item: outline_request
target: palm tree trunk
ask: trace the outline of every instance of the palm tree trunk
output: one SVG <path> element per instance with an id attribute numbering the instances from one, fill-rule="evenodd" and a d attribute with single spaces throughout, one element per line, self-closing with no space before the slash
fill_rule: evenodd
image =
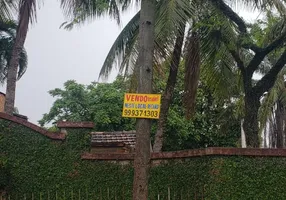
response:
<path id="1" fill-rule="evenodd" d="M 155 135 L 155 139 L 153 147 L 153 151 L 156 152 L 160 152 L 162 151 L 163 141 L 163 137 L 165 126 L 167 120 L 167 116 L 170 105 L 172 100 L 174 89 L 176 83 L 181 54 L 182 53 L 182 49 L 184 38 L 185 24 L 181 24 L 179 28 L 179 35 L 177 36 L 172 56 L 171 61 L 170 67 L 169 74 L 166 87 L 162 97 L 160 116 L 157 126 L 157 131 Z"/>
<path id="2" fill-rule="evenodd" d="M 153 63 L 154 42 L 155 8 L 156 0 L 142 0 L 141 3 L 140 19 L 139 34 L 139 48 L 138 65 L 136 66 L 138 74 L 138 93 L 152 93 Z M 136 142 L 134 164 L 133 196 L 133 200 L 148 200 L 148 183 L 150 163 L 150 143 L 151 121 L 150 119 L 137 119 L 136 128 Z"/>
<path id="3" fill-rule="evenodd" d="M 34 6 L 33 1 L 23 1 L 25 0 L 21 1 L 21 5 L 19 13 L 19 24 L 17 30 L 15 41 L 13 46 L 12 53 L 7 72 L 7 80 L 6 93 L 5 108 L 5 112 L 9 114 L 13 114 L 14 109 L 15 99 L 16 84 L 20 54 L 24 46 L 28 30 L 29 20 L 31 16 L 32 8 Z"/>
<path id="4" fill-rule="evenodd" d="M 21 52 L 23 48 L 25 40 L 25 38 L 19 38 L 17 33 L 16 38 L 12 52 L 11 60 L 10 60 L 7 72 L 7 78 L 6 93 L 5 108 L 5 112 L 9 114 L 13 114 L 15 101 L 16 83 L 17 80 L 18 66 L 20 55 Z M 26 33 L 25 36 L 26 38 Z"/>

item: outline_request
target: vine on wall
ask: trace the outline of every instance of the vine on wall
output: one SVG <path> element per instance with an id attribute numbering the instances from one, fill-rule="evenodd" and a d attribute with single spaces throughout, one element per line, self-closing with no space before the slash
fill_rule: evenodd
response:
<path id="1" fill-rule="evenodd" d="M 4 190 L 11 195 L 12 199 L 99 199 L 100 195 L 102 199 L 131 199 L 132 193 L 133 170 L 131 165 L 120 165 L 99 161 L 81 160 L 81 154 L 90 149 L 90 137 L 88 129 L 78 129 L 68 130 L 66 141 L 58 141 L 52 140 L 25 127 L 5 120 L 0 120 L 0 191 Z M 172 161 L 151 169 L 149 189 L 150 193 L 150 199 L 156 199 L 160 194 L 160 199 L 166 199 L 170 191 L 174 199 L 218 199 L 265 199 L 269 200 L 286 199 L 286 193 L 284 189 L 286 182 L 286 158 L 264 157 L 230 157 L 206 156 L 186 159 L 182 162 Z"/>

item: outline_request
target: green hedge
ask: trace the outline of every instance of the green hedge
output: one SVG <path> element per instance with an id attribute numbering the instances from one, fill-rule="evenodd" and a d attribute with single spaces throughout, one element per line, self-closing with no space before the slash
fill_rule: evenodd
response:
<path id="1" fill-rule="evenodd" d="M 89 130 L 82 129 L 70 130 L 65 141 L 54 141 L 25 127 L 0 119 L 0 190 L 4 189 L 11 195 L 10 199 L 119 199 L 131 199 L 132 194 L 133 170 L 131 165 L 122 166 L 101 161 L 85 161 L 80 159 L 81 153 L 89 150 Z M 238 157 L 200 157 L 187 159 L 181 162 L 171 161 L 166 164 L 151 168 L 149 189 L 150 193 L 150 199 L 163 199 L 167 199 L 169 189 L 172 199 L 205 199 L 209 200 L 222 199 L 250 199 L 269 200 L 286 199 L 286 158 L 270 158 Z"/>

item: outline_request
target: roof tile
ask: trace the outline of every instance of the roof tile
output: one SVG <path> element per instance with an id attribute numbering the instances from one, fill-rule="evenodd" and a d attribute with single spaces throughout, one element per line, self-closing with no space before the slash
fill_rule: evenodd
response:
<path id="1" fill-rule="evenodd" d="M 92 132 L 91 135 L 91 140 L 92 144 L 93 144 L 110 143 L 110 144 L 115 143 L 123 143 L 131 147 L 135 147 L 136 131 L 118 131 L 116 132 Z"/>

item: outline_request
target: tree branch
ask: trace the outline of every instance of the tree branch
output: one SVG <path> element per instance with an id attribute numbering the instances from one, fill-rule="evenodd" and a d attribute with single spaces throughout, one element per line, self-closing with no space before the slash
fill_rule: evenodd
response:
<path id="1" fill-rule="evenodd" d="M 261 80 L 259 80 L 255 86 L 253 88 L 254 92 L 260 95 L 261 95 L 265 92 L 269 90 L 274 84 L 276 80 L 276 78 L 278 74 L 285 65 L 286 63 L 286 48 L 280 57 L 277 61 L 275 65 L 271 68 L 267 74 L 263 76 Z"/>
<path id="2" fill-rule="evenodd" d="M 249 49 L 256 53 L 258 53 L 262 51 L 262 48 L 261 48 L 256 45 L 252 43 L 244 43 L 246 44 L 242 44 L 242 47 L 246 49 Z"/>
<path id="3" fill-rule="evenodd" d="M 265 57 L 267 55 L 272 51 L 274 50 L 284 43 L 286 39 L 286 31 L 284 31 L 279 37 L 267 46 L 266 47 L 261 49 L 260 51 L 256 52 L 255 56 L 253 58 L 248 65 L 246 69 L 249 74 L 253 74 L 254 72 L 258 67 Z"/>
<path id="4" fill-rule="evenodd" d="M 210 0 L 216 8 L 218 8 L 223 14 L 237 25 L 242 37 L 248 36 L 247 35 L 247 28 L 246 24 L 242 18 L 236 13 L 226 4 L 225 4 L 223 0 Z M 246 43 L 244 45 L 242 41 L 242 47 L 246 49 L 250 49 L 256 53 L 261 51 L 262 49 L 253 43 L 249 41 Z"/>
<path id="5" fill-rule="evenodd" d="M 286 36 L 286 30 L 284 30 L 280 36 L 281 37 L 279 37 L 275 40 L 262 50 L 262 52 L 264 52 L 266 54 L 270 53 L 272 51 L 277 48 L 277 47 L 281 45 L 285 42 Z"/>
<path id="6" fill-rule="evenodd" d="M 236 62 L 237 64 L 237 66 L 241 71 L 243 73 L 245 72 L 245 68 L 244 63 L 241 59 L 238 53 L 239 52 L 237 52 L 233 50 L 229 50 L 232 56 Z"/>
<path id="7" fill-rule="evenodd" d="M 223 14 L 227 17 L 237 25 L 240 32 L 246 34 L 247 32 L 247 27 L 243 19 L 238 16 L 237 13 L 236 13 L 222 0 L 210 0 L 216 8 L 217 8 L 224 13 Z"/>
<path id="8" fill-rule="evenodd" d="M 256 53 L 249 63 L 247 67 L 246 68 L 247 73 L 251 75 L 252 76 L 254 72 L 258 67 L 264 59 L 267 54 L 262 53 L 260 52 L 261 53 Z"/>

